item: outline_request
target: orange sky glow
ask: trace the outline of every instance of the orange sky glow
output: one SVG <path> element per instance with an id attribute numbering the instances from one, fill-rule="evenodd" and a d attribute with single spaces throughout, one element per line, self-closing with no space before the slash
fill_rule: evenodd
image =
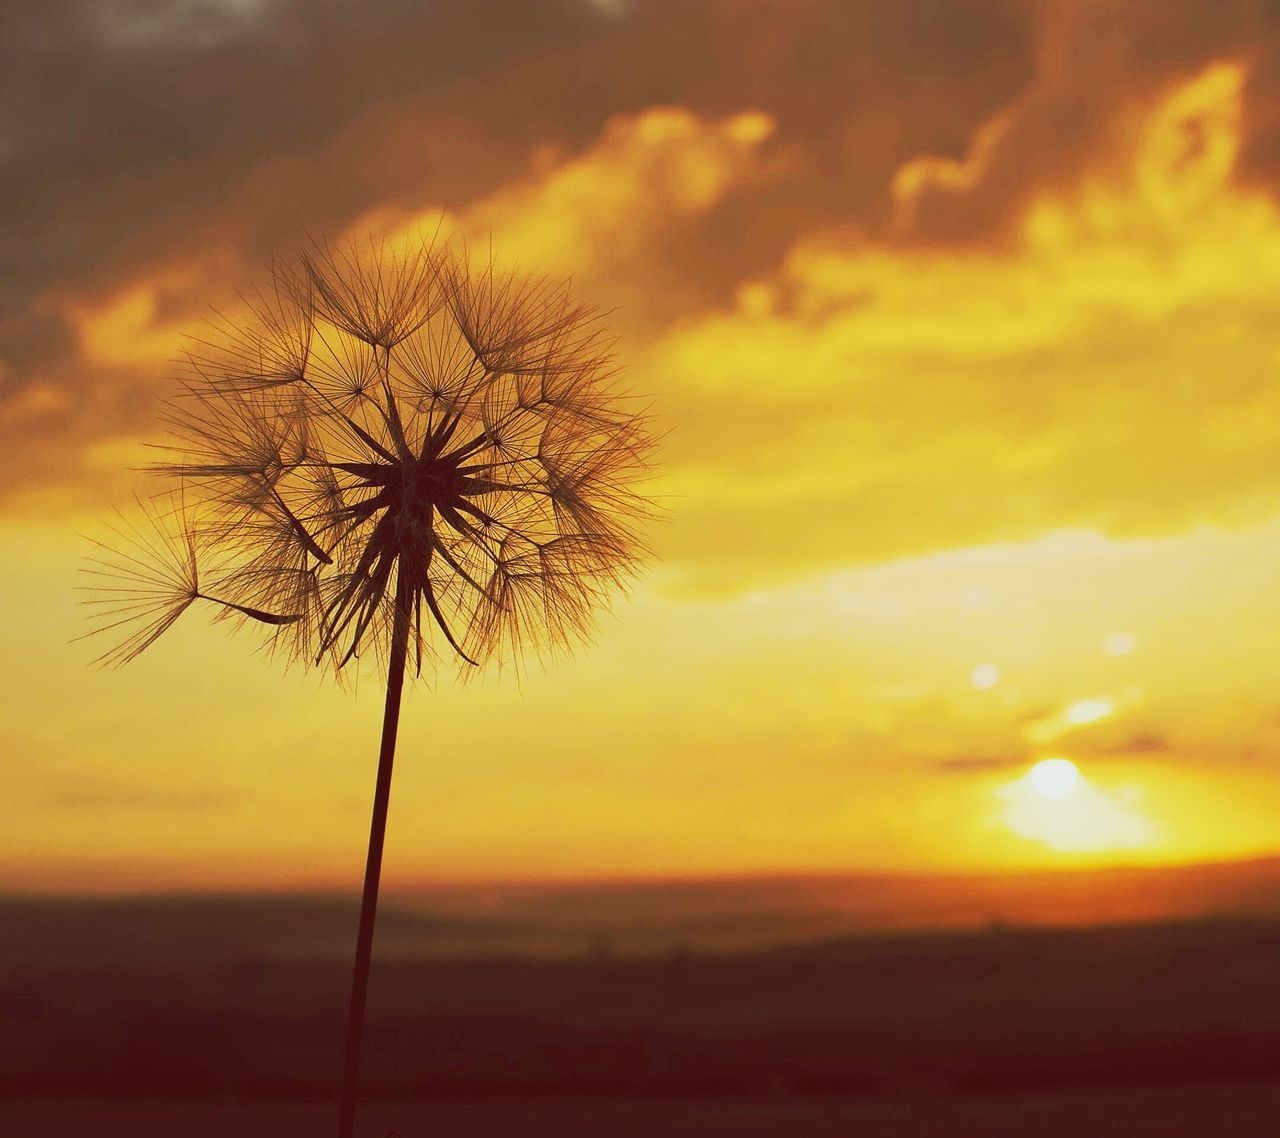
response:
<path id="1" fill-rule="evenodd" d="M 631 388 L 649 394 L 664 443 L 653 487 L 668 515 L 648 530 L 654 563 L 574 657 L 457 683 L 447 668 L 408 694 L 385 863 L 388 882 L 834 870 L 1004 870 L 1245 858 L 1280 850 L 1280 125 L 1280 20 L 1247 3 L 637 3 L 474 4 L 431 18 L 375 6 L 362 35 L 274 0 L 205 0 L 164 19 L 105 3 L 96 22 L 41 32 L 35 10 L 14 20 L 31 100 L 0 113 L 0 164 L 26 184 L 19 224 L 0 243 L 0 554 L 5 714 L 0 723 L 0 793 L 10 808 L 0 846 L 0 889 L 107 890 L 351 885 L 362 864 L 382 696 L 373 676 L 350 689 L 275 664 L 193 613 L 127 669 L 94 671 L 76 591 L 87 535 L 139 491 L 174 359 L 213 307 L 232 312 L 271 260 L 316 233 L 407 240 L 440 224 L 508 264 L 573 279 L 575 294 L 608 311 Z M 73 89 L 40 96 L 40 84 L 75 74 Z"/>

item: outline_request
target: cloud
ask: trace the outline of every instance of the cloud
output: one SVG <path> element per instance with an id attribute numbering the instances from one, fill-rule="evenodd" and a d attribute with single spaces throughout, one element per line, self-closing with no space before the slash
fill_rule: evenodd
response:
<path id="1" fill-rule="evenodd" d="M 170 0 L 166 3 L 140 3 L 135 0 L 100 0 L 83 11 L 96 37 L 110 49 L 133 52 L 175 48 L 218 49 L 249 33 L 270 10 L 269 0 Z"/>
<path id="2" fill-rule="evenodd" d="M 1107 15 L 1093 5 L 1004 3 L 639 5 L 605 11 L 586 3 L 448 5 L 431 17 L 387 3 L 340 10 L 286 2 L 115 4 L 88 20 L 83 5 L 66 1 L 4 10 L 5 59 L 22 94 L 0 118 L 17 184 L 40 186 L 0 244 L 7 267 L 0 341 L 0 428 L 8 442 L 0 471 L 9 503 L 61 484 L 68 500 L 103 487 L 99 457 L 140 437 L 180 336 L 307 226 L 332 234 L 377 217 L 388 223 L 443 213 L 527 266 L 573 274 L 588 296 L 613 308 L 635 388 L 651 392 L 672 433 L 665 475 L 677 521 L 660 538 L 665 553 L 694 577 L 723 585 L 1078 526 L 1124 535 L 1266 516 L 1275 489 L 1270 291 L 1276 284 L 1280 230 L 1264 170 L 1276 29 L 1253 6 L 1135 5 Z"/>
<path id="3" fill-rule="evenodd" d="M 125 811 L 151 811 L 165 813 L 188 813 L 223 812 L 246 799 L 243 793 L 225 789 L 173 787 L 169 788 L 81 775 L 73 782 L 68 780 L 49 789 L 44 796 L 44 804 L 54 809 L 114 813 Z"/>
<path id="4" fill-rule="evenodd" d="M 1280 288 L 1280 218 L 1271 197 L 1236 181 L 1248 71 L 1242 63 L 1216 62 L 1136 110 L 1124 106 L 1125 153 L 1033 197 L 1006 222 L 1017 239 L 983 246 L 918 245 L 833 232 L 801 241 L 778 272 L 762 276 L 741 289 L 736 308 L 693 321 L 652 346 L 643 371 L 665 381 L 671 416 L 682 428 L 672 441 L 673 483 L 688 493 L 671 540 L 675 556 L 694 564 L 733 559 L 765 574 L 1034 536 L 1061 525 L 1123 535 L 1182 531 L 1211 521 L 1250 524 L 1272 516 L 1280 483 L 1272 457 L 1280 443 L 1280 390 L 1272 299 Z"/>
<path id="5" fill-rule="evenodd" d="M 1039 196 L 1113 166 L 1122 171 L 1129 165 L 1133 131 L 1142 129 L 1149 107 L 1218 60 L 1247 60 L 1268 74 L 1275 66 L 1277 19 L 1248 3 L 1174 5 L 1142 0 L 1119 7 L 1090 0 L 1053 0 L 1038 7 L 1034 36 L 1034 78 L 972 133 L 962 155 L 926 153 L 901 165 L 891 183 L 896 231 L 916 242 L 941 243 L 1017 240 L 1024 213 Z M 1197 122 L 1190 118 L 1182 145 L 1195 148 Z"/>
<path id="6" fill-rule="evenodd" d="M 502 255 L 544 267 L 547 273 L 596 277 L 626 269 L 652 243 L 712 212 L 728 193 L 750 177 L 758 148 L 774 133 L 775 123 L 767 113 L 745 110 L 720 120 L 705 121 L 682 107 L 651 108 L 638 115 L 613 118 L 587 153 L 551 167 L 543 177 L 495 194 L 468 211 L 467 228 L 492 230 L 494 243 Z"/>
<path id="7" fill-rule="evenodd" d="M 167 272 L 220 262 L 224 281 L 243 284 L 278 248 L 294 246 L 305 228 L 331 235 L 375 209 L 463 211 L 484 199 L 527 205 L 546 223 L 547 203 L 528 199 L 530 177 L 549 162 L 559 172 L 540 191 L 566 193 L 558 208 L 591 206 L 570 178 L 581 156 L 629 145 L 622 122 L 677 134 L 692 120 L 730 122 L 753 108 L 785 121 L 795 163 L 789 189 L 775 180 L 748 194 L 721 196 L 670 250 L 669 271 L 630 288 L 629 299 L 680 295 L 663 315 L 687 315 L 689 302 L 729 294 L 743 274 L 773 262 L 814 219 L 859 211 L 880 195 L 879 176 L 897 161 L 893 148 L 911 144 L 897 119 L 934 120 L 942 107 L 953 134 L 992 102 L 987 68 L 1009 55 L 1012 5 L 920 4 L 909 14 L 828 3 L 595 6 L 576 0 L 530 5 L 514 0 L 414 7 L 383 0 L 334 7 L 291 0 L 158 0 L 152 3 L 51 0 L 0 6 L 0 59 L 13 95 L 0 110 L 0 209 L 22 221 L 0 234 L 0 314 L 19 325 L 44 312 L 110 307 Z M 90 437 L 129 429 L 150 393 L 130 391 L 131 378 L 67 355 L 51 338 L 45 351 L 18 351 L 1 342 L 6 450 L 60 452 L 58 460 L 4 469 L 6 487 L 80 477 L 74 458 Z M 665 195 L 646 200 L 655 170 L 619 188 L 614 230 L 626 238 L 626 212 L 670 205 L 678 218 L 705 197 L 708 177 L 678 156 Z M 922 108 L 920 79 L 936 61 L 954 77 L 947 100 Z M 52 393 L 70 408 L 62 429 L 29 417 Z M 619 281 L 634 262 L 599 260 L 602 277 Z M 527 243 L 528 228 L 507 209 L 503 232 Z"/>
<path id="8" fill-rule="evenodd" d="M 944 773 L 963 774 L 994 772 L 1002 772 L 1027 766 L 1028 760 L 1025 755 L 1006 756 L 965 755 L 938 761 L 933 764 L 933 769 Z"/>
<path id="9" fill-rule="evenodd" d="M 384 205 L 355 219 L 348 232 L 356 237 L 375 232 L 391 239 L 432 231 L 443 222 L 446 232 L 456 229 L 479 250 L 494 244 L 504 263 L 530 267 L 553 276 L 574 277 L 598 306 L 629 303 L 628 321 L 632 330 L 661 320 L 690 299 L 680 285 L 654 289 L 654 282 L 672 279 L 662 266 L 670 248 L 731 192 L 771 173 L 760 152 L 774 128 L 769 116 L 749 111 L 709 121 L 678 108 L 658 108 L 609 121 L 601 137 L 580 153 L 544 155 L 524 177 L 452 214 L 438 206 L 406 211 Z M 105 449 L 86 440 L 87 434 L 139 436 L 137 411 L 166 386 L 174 361 L 182 356 L 191 334 L 199 334 L 212 309 L 232 313 L 242 304 L 234 286 L 261 273 L 227 248 L 215 246 L 198 257 L 158 264 L 121 282 L 102 297 L 57 293 L 21 323 L 12 324 L 13 366 L 22 366 L 20 349 L 31 343 L 35 363 L 8 402 L 8 425 L 35 435 L 45 430 L 58 436 L 42 470 L 22 467 L 23 480 L 9 479 L 10 502 L 21 485 L 56 479 L 56 463 L 64 463 L 63 482 L 87 475 Z M 67 349 L 57 356 L 39 336 L 60 336 Z M 23 449 L 11 456 L 16 468 L 26 461 Z"/>
<path id="10" fill-rule="evenodd" d="M 664 107 L 612 118 L 586 149 L 570 154 L 551 148 L 535 154 L 531 169 L 522 177 L 452 214 L 434 204 L 419 210 L 378 209 L 355 220 L 348 233 L 351 238 L 372 234 L 412 245 L 425 234 L 454 232 L 480 257 L 492 254 L 504 265 L 574 282 L 579 293 L 590 297 L 598 308 L 614 310 L 611 323 L 639 339 L 686 315 L 703 311 L 707 301 L 697 277 L 679 271 L 707 218 L 733 197 L 785 176 L 785 162 L 767 146 L 776 125 L 764 112 L 746 110 L 721 118 L 700 117 L 681 107 Z"/>
<path id="11" fill-rule="evenodd" d="M 1127 755 L 1139 755 L 1148 756 L 1169 754 L 1173 749 L 1169 739 L 1159 731 L 1146 730 L 1133 733 L 1118 746 L 1106 748 L 1108 753 Z"/>

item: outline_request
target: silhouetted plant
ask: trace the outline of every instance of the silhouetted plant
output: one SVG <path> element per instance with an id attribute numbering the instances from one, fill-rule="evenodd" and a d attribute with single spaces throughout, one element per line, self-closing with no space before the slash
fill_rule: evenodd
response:
<path id="1" fill-rule="evenodd" d="M 139 521 L 122 518 L 92 564 L 95 633 L 118 635 L 100 662 L 123 665 L 147 648 L 186 611 L 198 605 L 263 634 L 267 648 L 291 660 L 341 670 L 372 655 L 386 671 L 386 702 L 351 999 L 339 1134 L 351 1136 L 364 1009 L 403 677 L 442 653 L 469 667 L 494 659 L 518 663 L 523 651 L 563 648 L 587 634 L 594 614 L 631 575 L 642 550 L 636 528 L 649 509 L 638 487 L 652 445 L 645 418 L 615 389 L 611 347 L 593 311 L 572 302 L 566 287 L 500 273 L 490 261 L 475 267 L 465 253 L 425 243 L 405 253 L 372 241 L 367 246 L 315 244 L 295 261 L 274 266 L 270 287 L 250 298 L 245 319 L 220 319 L 189 356 L 190 373 L 168 407 L 171 460 L 152 468 L 170 484 L 169 494 L 141 504 Z"/>

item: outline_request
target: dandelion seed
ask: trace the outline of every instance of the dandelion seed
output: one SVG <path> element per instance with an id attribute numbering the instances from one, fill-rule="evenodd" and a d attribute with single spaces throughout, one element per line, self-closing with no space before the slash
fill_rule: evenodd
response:
<path id="1" fill-rule="evenodd" d="M 110 544 L 94 540 L 98 553 L 88 558 L 84 572 L 93 580 L 85 589 L 91 595 L 82 602 L 92 610 L 92 629 L 84 635 L 115 634 L 123 637 L 94 661 L 110 666 L 120 666 L 135 658 L 165 632 L 200 595 L 197 535 L 178 500 L 138 504 L 140 516 L 136 521 L 121 515 L 108 527 L 113 538 Z"/>

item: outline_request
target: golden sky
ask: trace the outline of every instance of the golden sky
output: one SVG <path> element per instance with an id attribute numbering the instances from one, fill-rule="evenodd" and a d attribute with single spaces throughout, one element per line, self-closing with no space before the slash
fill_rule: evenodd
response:
<path id="1" fill-rule="evenodd" d="M 413 690 L 406 704 L 388 844 L 388 880 L 832 869 L 1002 868 L 1245 857 L 1280 847 L 1280 117 L 1280 18 L 1260 3 L 920 0 L 909 3 L 600 0 L 336 6 L 278 0 L 53 0 L 0 14 L 0 59 L 17 92 L 0 109 L 0 573 L 6 712 L 0 727 L 0 888 L 116 889 L 353 883 L 360 871 L 380 712 L 377 683 L 344 692 L 316 676 L 280 669 L 193 614 L 126 670 L 92 671 L 75 590 L 84 539 L 135 492 L 182 339 L 308 234 L 407 234 L 440 221 L 507 263 L 573 279 L 576 294 L 609 311 L 632 388 L 650 394 L 665 441 L 656 482 L 670 516 L 649 533 L 658 559 L 576 658 L 456 685 L 450 672 Z"/>

